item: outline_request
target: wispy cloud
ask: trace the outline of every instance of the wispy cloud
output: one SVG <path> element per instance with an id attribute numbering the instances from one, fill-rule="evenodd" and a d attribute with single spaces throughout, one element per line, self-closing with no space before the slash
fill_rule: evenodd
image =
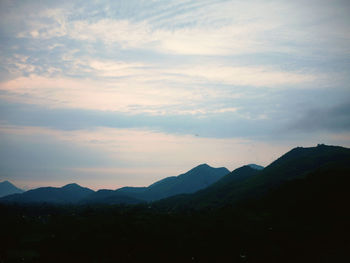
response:
<path id="1" fill-rule="evenodd" d="M 263 1 L 248 2 L 228 1 L 208 1 L 199 3 L 185 2 L 179 4 L 159 2 L 155 5 L 140 4 L 134 5 L 135 12 L 125 9 L 122 5 L 110 6 L 100 13 L 93 9 L 88 10 L 77 7 L 74 14 L 72 5 L 68 8 L 52 8 L 39 10 L 39 15 L 29 17 L 28 28 L 18 33 L 18 37 L 46 39 L 64 37 L 82 41 L 102 42 L 107 45 L 125 49 L 148 49 L 158 52 L 181 54 L 210 55 L 220 55 L 271 52 L 300 52 L 300 48 L 306 47 L 310 50 L 311 45 L 316 46 L 325 45 L 345 51 L 347 46 L 341 44 L 343 40 L 349 41 L 349 35 L 346 31 L 346 23 L 338 18 L 344 16 L 344 12 L 350 9 L 348 5 L 337 3 L 331 5 L 326 2 L 315 8 L 319 12 L 310 16 L 309 10 L 315 7 L 316 2 L 310 1 L 306 9 L 302 2 L 274 1 L 267 2 Z M 325 30 L 324 24 L 316 25 L 313 21 L 320 19 L 327 19 L 335 30 Z M 114 12 L 115 7 L 124 11 L 130 15 L 124 16 L 119 12 Z M 335 17 L 333 21 L 328 18 L 331 13 Z"/>

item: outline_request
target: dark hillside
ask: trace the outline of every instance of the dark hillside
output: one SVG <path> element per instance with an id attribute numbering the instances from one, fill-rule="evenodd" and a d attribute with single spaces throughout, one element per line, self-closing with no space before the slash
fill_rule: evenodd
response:
<path id="1" fill-rule="evenodd" d="M 350 167 L 345 165 L 340 167 L 331 165 L 307 174 L 302 178 L 290 181 L 274 189 L 260 199 L 252 199 L 239 202 L 233 207 L 228 205 L 223 207 L 209 210 L 170 212 L 147 206 L 54 206 L 41 205 L 35 206 L 16 206 L 0 205 L 0 224 L 8 226 L 3 229 L 0 244 L 0 259 L 4 262 L 97 262 L 229 262 L 284 262 L 288 263 L 305 262 L 347 262 L 349 258 L 348 252 L 350 248 L 350 214 L 348 209 L 350 177 Z"/>
<path id="2" fill-rule="evenodd" d="M 241 167 L 208 188 L 194 194 L 177 196 L 160 201 L 159 205 L 175 209 L 197 209 L 217 207 L 233 204 L 241 200 L 249 198 L 257 198 L 268 191 L 284 183 L 294 179 L 301 178 L 311 172 L 330 166 L 343 166 L 350 162 L 350 149 L 334 146 L 320 145 L 316 147 L 306 148 L 297 147 L 290 151 L 260 171 L 253 169 L 248 166 Z M 247 173 L 245 180 L 231 180 L 236 173 L 237 178 Z"/>

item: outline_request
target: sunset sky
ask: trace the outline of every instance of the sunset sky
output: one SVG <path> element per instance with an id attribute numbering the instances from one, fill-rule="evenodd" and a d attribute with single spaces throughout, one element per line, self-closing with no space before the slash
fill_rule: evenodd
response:
<path id="1" fill-rule="evenodd" d="M 106 188 L 114 189 L 124 186 L 144 186 L 162 178 L 180 174 L 202 163 L 217 167 L 224 166 L 231 170 L 248 163 L 266 165 L 295 146 L 314 146 L 319 143 L 350 146 L 350 2 L 337 0 L 265 0 L 229 1 L 221 0 L 179 1 L 121 0 L 113 1 L 26 1 L 0 0 L 0 181 L 8 180 L 25 189 L 42 186 L 59 186 L 74 182 L 93 189 Z"/>

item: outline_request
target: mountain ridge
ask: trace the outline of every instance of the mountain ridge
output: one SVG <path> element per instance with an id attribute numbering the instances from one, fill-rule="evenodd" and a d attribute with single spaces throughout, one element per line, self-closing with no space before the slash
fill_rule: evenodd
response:
<path id="1" fill-rule="evenodd" d="M 350 149 L 344 147 L 336 146 L 319 145 L 316 147 L 296 147 L 284 154 L 269 165 L 251 176 L 241 181 L 232 182 L 228 188 L 228 184 L 220 184 L 220 181 L 205 189 L 194 194 L 174 196 L 164 200 L 159 201 L 159 205 L 163 207 L 169 207 L 186 209 L 193 208 L 207 208 L 219 206 L 232 205 L 242 200 L 251 198 L 254 199 L 273 189 L 287 182 L 295 179 L 302 178 L 318 169 L 322 169 L 325 167 L 334 165 L 345 166 L 350 164 Z M 244 166 L 233 171 L 231 174 L 236 174 L 238 170 L 248 166 Z M 216 198 L 220 195 L 220 199 Z"/>
<path id="2" fill-rule="evenodd" d="M 202 208 L 220 205 L 233 204 L 240 200 L 257 197 L 262 195 L 271 189 L 289 181 L 304 177 L 318 169 L 333 165 L 346 166 L 350 161 L 350 149 L 339 146 L 318 145 L 317 147 L 296 147 L 287 152 L 266 167 L 250 164 L 240 167 L 231 172 L 224 167 L 214 168 L 206 164 L 201 164 L 177 176 L 166 177 L 146 187 L 124 187 L 114 190 L 104 190 L 94 191 L 74 183 L 67 184 L 61 187 L 44 187 L 33 189 L 23 193 L 19 193 L 3 196 L 0 200 L 6 202 L 19 202 L 28 203 L 33 202 L 66 203 L 80 204 L 93 203 L 120 204 L 120 203 L 133 204 L 147 202 L 158 202 L 172 206 L 200 207 Z M 160 202 L 161 198 L 165 200 Z"/>
<path id="3" fill-rule="evenodd" d="M 228 169 L 224 167 L 215 168 L 210 166 L 207 164 L 201 164 L 177 176 L 167 177 L 149 185 L 148 187 L 124 187 L 117 189 L 113 192 L 110 192 L 108 196 L 106 196 L 111 202 L 114 196 L 118 199 L 124 197 L 128 197 L 140 200 L 140 202 L 145 202 L 154 201 L 174 195 L 184 193 L 189 193 L 197 191 L 206 187 L 218 180 L 225 175 L 229 173 Z M 94 202 L 94 195 L 99 201 L 103 201 L 97 197 L 97 192 L 89 197 L 84 201 L 90 202 Z"/>
<path id="4" fill-rule="evenodd" d="M 3 197 L 1 200 L 6 202 L 25 203 L 76 203 L 90 194 L 94 192 L 94 191 L 90 189 L 85 187 L 81 187 L 81 186 L 75 183 L 71 183 L 60 187 L 42 187 L 30 190 L 23 193 L 14 194 Z"/>
<path id="5" fill-rule="evenodd" d="M 229 172 L 225 167 L 214 168 L 206 164 L 201 164 L 180 175 L 164 178 L 146 187 L 124 187 L 114 190 L 101 189 L 97 191 L 92 190 L 74 183 L 70 183 L 60 187 L 41 187 L 22 193 L 11 194 L 0 198 L 1 201 L 6 202 L 29 203 L 61 203 L 84 204 L 88 203 L 125 204 L 134 204 L 157 200 L 166 197 L 181 193 L 194 192 L 204 188 L 216 181 Z"/>

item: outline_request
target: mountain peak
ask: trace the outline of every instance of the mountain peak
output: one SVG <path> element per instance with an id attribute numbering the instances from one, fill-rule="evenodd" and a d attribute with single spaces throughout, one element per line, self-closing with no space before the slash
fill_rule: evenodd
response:
<path id="1" fill-rule="evenodd" d="M 179 177 L 191 175 L 194 173 L 198 173 L 205 172 L 207 171 L 217 169 L 215 168 L 214 168 L 205 163 L 203 163 L 201 164 L 196 166 L 185 173 L 178 176 L 181 176 Z"/>
<path id="2" fill-rule="evenodd" d="M 81 186 L 75 183 L 72 183 L 68 184 L 62 187 L 62 189 L 70 189 L 83 188 Z"/>
<path id="3" fill-rule="evenodd" d="M 194 168 L 201 168 L 199 167 L 205 168 L 210 167 L 208 168 L 213 168 L 206 163 L 202 163 L 204 164 L 201 164 Z"/>
<path id="4" fill-rule="evenodd" d="M 0 182 L 0 184 L 7 185 L 14 185 L 12 183 L 7 180 Z"/>
<path id="5" fill-rule="evenodd" d="M 184 175 L 186 176 L 194 174 L 192 173 L 196 173 L 209 172 L 211 170 L 219 169 L 217 168 L 212 167 L 205 163 L 201 164 L 193 168 L 187 172 L 179 176 L 184 176 Z"/>
<path id="6" fill-rule="evenodd" d="M 192 175 L 198 173 L 210 173 L 216 171 L 220 171 L 219 174 L 223 173 L 224 175 L 229 173 L 230 172 L 227 168 L 223 167 L 221 167 L 215 168 L 211 166 L 206 163 L 203 163 L 193 168 L 187 172 L 179 176 L 184 176 Z"/>
<path id="7" fill-rule="evenodd" d="M 21 193 L 24 192 L 23 190 L 18 188 L 10 182 L 6 180 L 2 182 L 0 182 L 0 197 L 5 196 L 11 194 L 17 193 Z"/>
<path id="8" fill-rule="evenodd" d="M 4 185 L 8 186 L 17 187 L 9 181 L 7 180 L 0 182 L 0 184 L 6 186 Z"/>

